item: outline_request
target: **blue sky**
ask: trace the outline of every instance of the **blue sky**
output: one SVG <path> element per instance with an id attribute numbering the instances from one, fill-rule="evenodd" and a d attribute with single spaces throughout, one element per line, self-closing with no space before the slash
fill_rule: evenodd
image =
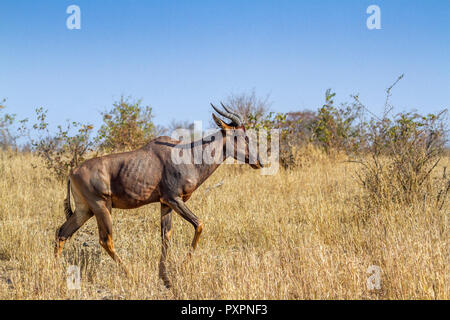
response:
<path id="1" fill-rule="evenodd" d="M 33 117 L 35 108 L 42 106 L 49 110 L 49 118 L 55 125 L 67 119 L 93 123 L 97 128 L 102 121 L 99 112 L 109 108 L 122 94 L 140 98 L 154 109 L 156 123 L 166 125 L 173 119 L 210 121 L 210 102 L 216 102 L 234 93 L 255 91 L 260 96 L 270 95 L 273 110 L 282 112 L 317 108 L 323 101 L 325 89 L 330 88 L 337 92 L 337 102 L 348 101 L 350 94 L 359 93 L 362 101 L 374 112 L 382 112 L 386 88 L 403 72 L 406 77 L 394 88 L 392 100 L 398 111 L 416 109 L 422 112 L 434 112 L 449 106 L 450 78 L 450 0 L 391 1 L 365 0 L 305 1 L 226 0 L 218 1 L 106 1 L 102 0 L 78 1 L 48 1 L 1 0 L 0 5 L 0 98 L 7 98 L 8 111 L 17 113 L 20 118 Z M 66 25 L 66 8 L 73 3 L 81 7 L 81 30 L 67 30 Z M 381 10 L 381 30 L 369 30 L 366 26 L 367 6 L 377 4 Z"/>

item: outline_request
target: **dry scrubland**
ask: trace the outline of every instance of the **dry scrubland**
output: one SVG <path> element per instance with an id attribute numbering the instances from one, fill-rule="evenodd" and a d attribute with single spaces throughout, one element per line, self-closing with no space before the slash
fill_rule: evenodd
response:
<path id="1" fill-rule="evenodd" d="M 66 191 L 65 185 L 50 178 L 40 159 L 31 155 L 0 153 L 0 285 L 0 299 L 276 299 L 449 299 L 448 200 L 441 212 L 422 202 L 414 206 L 369 212 L 359 209 L 363 200 L 361 188 L 353 177 L 358 164 L 345 162 L 345 158 L 330 159 L 311 150 L 305 154 L 302 168 L 291 171 L 280 171 L 276 176 L 260 176 L 259 172 L 246 167 L 222 166 L 193 196 L 188 205 L 204 222 L 205 228 L 197 250 L 191 260 L 185 261 L 193 234 L 192 226 L 174 214 L 174 228 L 169 255 L 169 272 L 175 288 L 167 291 L 158 277 L 158 265 L 160 253 L 159 204 L 154 204 L 135 210 L 113 210 L 115 246 L 119 254 L 127 263 L 134 278 L 128 280 L 98 243 L 96 222 L 94 218 L 84 225 L 65 246 L 61 261 L 54 260 L 53 249 L 55 230 L 64 221 L 63 202 Z M 80 291 L 66 289 L 66 268 L 72 264 L 80 265 L 82 270 L 82 287 Z M 381 290 L 369 291 L 366 286 L 367 268 L 371 265 L 381 266 Z M 442 176 L 442 166 L 450 166 L 450 159 L 446 157 L 437 170 Z M 221 181 L 225 184 L 206 193 L 206 189 Z"/>

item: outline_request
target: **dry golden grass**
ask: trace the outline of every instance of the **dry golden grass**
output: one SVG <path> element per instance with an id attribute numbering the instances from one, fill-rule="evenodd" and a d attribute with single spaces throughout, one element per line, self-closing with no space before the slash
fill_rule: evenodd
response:
<path id="1" fill-rule="evenodd" d="M 168 262 L 174 289 L 167 291 L 158 277 L 158 265 L 160 253 L 159 204 L 154 204 L 135 210 L 113 210 L 115 247 L 133 274 L 133 279 L 128 279 L 99 245 L 95 219 L 91 219 L 66 243 L 61 260 L 55 261 L 53 253 L 55 231 L 64 221 L 63 202 L 67 188 L 51 178 L 39 159 L 31 155 L 0 153 L 0 285 L 0 299 L 449 299 L 448 201 L 440 212 L 428 204 L 418 203 L 412 206 L 374 212 L 361 211 L 362 191 L 352 175 L 359 165 L 312 154 L 311 149 L 301 168 L 291 171 L 281 171 L 275 176 L 260 176 L 259 172 L 246 167 L 222 166 L 193 196 L 188 205 L 204 222 L 205 227 L 198 249 L 189 261 L 185 260 L 193 234 L 192 226 L 174 213 L 174 228 Z M 79 265 L 82 271 L 81 290 L 68 290 L 66 282 L 68 265 Z M 381 290 L 368 290 L 366 283 L 368 277 L 367 268 L 377 264 L 381 269 Z M 205 189 L 221 181 L 225 184 L 206 193 Z M 449 166 L 450 159 L 446 158 L 440 166 Z"/>

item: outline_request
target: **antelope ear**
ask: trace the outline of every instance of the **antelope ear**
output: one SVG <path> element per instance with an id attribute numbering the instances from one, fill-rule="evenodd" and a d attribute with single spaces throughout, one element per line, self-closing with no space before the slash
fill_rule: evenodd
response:
<path id="1" fill-rule="evenodd" d="M 225 130 L 230 129 L 232 128 L 228 125 L 214 114 L 213 112 L 212 115 L 212 116 L 215 123 L 221 128 Z"/>

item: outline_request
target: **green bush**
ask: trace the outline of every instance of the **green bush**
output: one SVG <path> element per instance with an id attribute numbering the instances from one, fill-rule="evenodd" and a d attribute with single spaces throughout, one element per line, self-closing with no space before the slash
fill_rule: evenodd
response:
<path id="1" fill-rule="evenodd" d="M 368 198 L 367 203 L 373 204 L 377 207 L 400 203 L 411 204 L 418 201 L 435 201 L 437 208 L 442 208 L 446 200 L 450 184 L 450 179 L 446 178 L 445 170 L 442 176 L 437 175 L 433 177 L 433 173 L 445 153 L 445 147 L 447 140 L 447 132 L 448 114 L 447 109 L 436 114 L 421 115 L 417 113 L 410 112 L 392 113 L 393 107 L 388 103 L 392 87 L 403 77 L 401 76 L 387 91 L 385 110 L 381 119 L 372 114 L 368 123 L 364 123 L 364 139 L 366 143 L 364 151 L 356 162 L 360 163 L 362 167 L 358 174 L 358 179 L 366 191 Z"/>
<path id="2" fill-rule="evenodd" d="M 111 110 L 102 113 L 104 123 L 99 130 L 95 140 L 100 151 L 106 152 L 129 151 L 140 147 L 146 143 L 155 136 L 155 127 L 152 120 L 153 119 L 152 108 L 149 106 L 141 106 L 142 100 L 133 101 L 130 97 L 126 98 L 122 96 L 120 100 L 114 103 Z"/>
<path id="3" fill-rule="evenodd" d="M 47 115 L 47 111 L 42 108 L 37 108 L 36 113 L 38 122 L 33 125 L 33 129 L 38 137 L 37 139 L 31 139 L 32 148 L 39 156 L 43 158 L 48 169 L 60 180 L 64 180 L 71 170 L 75 168 L 83 162 L 88 154 L 93 151 L 93 143 L 91 137 L 93 126 L 84 124 L 77 122 L 68 122 L 64 128 L 60 124 L 57 128 L 58 130 L 55 134 L 51 134 L 48 128 Z M 76 133 L 71 134 L 72 130 Z"/>
<path id="4" fill-rule="evenodd" d="M 331 89 L 327 89 L 325 96 L 325 103 L 317 112 L 317 117 L 312 126 L 313 135 L 312 136 L 312 142 L 322 146 L 327 153 L 329 153 L 334 150 L 342 150 L 350 152 L 356 151 L 361 147 L 362 127 L 357 123 L 362 111 L 361 106 L 355 103 L 351 104 L 343 104 L 341 108 L 334 107 L 334 98 L 336 94 L 331 92 Z"/>

